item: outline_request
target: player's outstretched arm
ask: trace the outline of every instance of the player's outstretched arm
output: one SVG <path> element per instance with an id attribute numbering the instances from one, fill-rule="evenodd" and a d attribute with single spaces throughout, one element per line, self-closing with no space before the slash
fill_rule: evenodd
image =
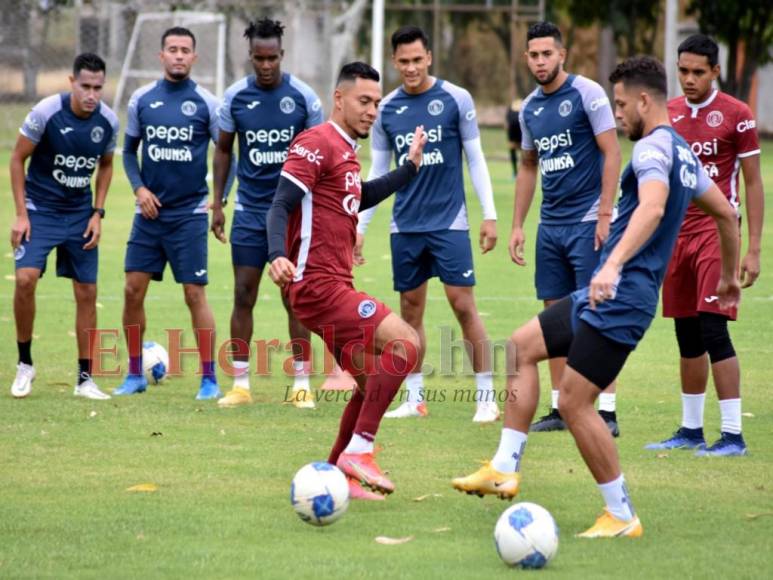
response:
<path id="1" fill-rule="evenodd" d="M 31 233 L 31 228 L 26 207 L 25 192 L 25 163 L 34 151 L 36 144 L 24 135 L 19 135 L 17 142 L 11 156 L 10 165 L 10 173 L 12 192 L 14 201 L 16 218 L 11 230 L 10 240 L 11 246 L 15 249 L 24 241 L 29 241 Z"/>
<path id="2" fill-rule="evenodd" d="M 523 231 L 523 224 L 525 220 L 535 193 L 536 186 L 538 157 L 535 149 L 523 149 L 515 186 L 514 209 L 511 234 L 508 247 L 512 261 L 521 266 L 527 265 L 524 256 L 525 239 Z"/>
<path id="3" fill-rule="evenodd" d="M 225 227 L 226 220 L 223 210 L 226 188 L 233 157 L 233 146 L 235 133 L 220 129 L 214 153 L 213 166 L 213 181 L 214 197 L 212 205 L 212 217 L 211 230 L 217 239 L 226 244 Z"/>
<path id="4" fill-rule="evenodd" d="M 750 155 L 741 159 L 741 168 L 743 173 L 746 195 L 746 209 L 748 229 L 748 246 L 747 251 L 741 263 L 741 280 L 743 288 L 750 287 L 756 280 L 760 273 L 761 240 L 764 217 L 764 197 L 763 182 L 761 176 L 759 155 Z"/>
<path id="5" fill-rule="evenodd" d="M 114 156 L 112 152 L 102 155 L 100 158 L 95 181 L 95 193 L 94 208 L 105 208 L 106 199 L 113 174 L 113 164 Z M 89 221 L 86 229 L 83 234 L 83 238 L 87 240 L 82 249 L 90 250 L 96 248 L 101 238 L 101 223 L 102 217 L 95 211 Z"/>
<path id="6" fill-rule="evenodd" d="M 738 278 L 739 230 L 737 215 L 733 207 L 728 203 L 727 199 L 715 184 L 712 184 L 707 191 L 693 200 L 696 205 L 716 221 L 720 237 L 722 268 L 720 280 L 717 290 L 717 294 L 721 308 L 730 308 L 736 306 L 740 300 L 741 285 Z"/>
<path id="7" fill-rule="evenodd" d="M 632 214 L 627 226 L 621 238 L 602 266 L 591 281 L 589 288 L 589 299 L 591 308 L 598 304 L 614 297 L 620 274 L 624 265 L 644 244 L 652 235 L 663 217 L 670 187 L 660 180 L 651 180 L 640 184 L 638 192 L 639 204 Z"/>

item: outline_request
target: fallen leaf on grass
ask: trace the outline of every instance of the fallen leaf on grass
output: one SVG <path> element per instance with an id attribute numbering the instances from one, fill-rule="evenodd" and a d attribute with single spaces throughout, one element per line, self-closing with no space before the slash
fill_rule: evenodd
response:
<path id="1" fill-rule="evenodd" d="M 745 412 L 741 414 L 743 415 L 741 416 L 749 418 L 754 418 L 755 416 L 753 413 L 749 412 Z"/>
<path id="2" fill-rule="evenodd" d="M 97 412 L 93 410 L 92 410 L 89 415 L 90 418 L 97 416 Z"/>
<path id="3" fill-rule="evenodd" d="M 414 538 L 414 536 L 410 536 L 399 538 L 393 538 L 385 536 L 379 536 L 375 538 L 375 542 L 380 544 L 387 545 L 398 545 L 406 543 L 412 541 Z"/>
<path id="4" fill-rule="evenodd" d="M 163 436 L 163 433 L 161 432 L 153 432 L 149 435 L 152 437 L 158 437 Z"/>
<path id="5" fill-rule="evenodd" d="M 415 502 L 421 502 L 429 498 L 434 497 L 442 497 L 442 494 L 433 493 L 431 494 L 427 494 L 417 497 L 412 500 Z"/>
<path id="6" fill-rule="evenodd" d="M 138 484 L 130 487 L 126 489 L 126 491 L 133 492 L 154 492 L 158 490 L 158 486 L 153 483 L 141 483 L 143 484 Z"/>
<path id="7" fill-rule="evenodd" d="M 753 513 L 746 514 L 746 518 L 750 520 L 758 519 L 758 518 L 766 516 L 773 516 L 773 511 L 769 512 Z"/>
<path id="8" fill-rule="evenodd" d="M 16 279 L 15 275 L 5 275 L 5 280 L 11 281 L 15 281 Z"/>
<path id="9" fill-rule="evenodd" d="M 99 309 L 103 309 L 104 307 L 104 305 L 102 303 L 98 302 L 97 301 L 96 306 Z"/>
<path id="10" fill-rule="evenodd" d="M 71 337 L 75 337 L 76 335 L 74 331 L 70 330 L 69 332 L 68 330 L 68 336 Z"/>
<path id="11" fill-rule="evenodd" d="M 433 530 L 434 533 L 440 533 L 452 531 L 450 527 L 440 527 Z"/>
<path id="12" fill-rule="evenodd" d="M 667 453 L 660 453 L 656 455 L 656 458 L 660 458 L 658 459 L 664 458 L 668 458 L 669 456 L 669 454 Z"/>

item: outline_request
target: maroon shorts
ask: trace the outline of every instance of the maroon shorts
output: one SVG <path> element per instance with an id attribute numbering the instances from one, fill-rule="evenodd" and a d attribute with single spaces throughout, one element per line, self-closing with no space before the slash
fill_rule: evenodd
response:
<path id="1" fill-rule="evenodd" d="M 352 356 L 357 349 L 372 353 L 374 349 L 375 330 L 391 311 L 386 305 L 365 293 L 359 292 L 350 284 L 339 280 L 304 278 L 302 282 L 291 284 L 289 291 L 289 300 L 295 317 L 308 329 L 321 337 L 327 347 L 343 368 L 353 374 L 360 374 L 363 369 L 352 366 Z"/>
<path id="2" fill-rule="evenodd" d="M 663 317 L 678 318 L 695 317 L 700 312 L 721 314 L 731 320 L 737 320 L 737 308 L 720 309 L 717 294 L 717 288 L 721 275 L 721 255 L 719 235 L 715 229 L 688 235 L 679 235 L 668 267 L 663 286 Z"/>

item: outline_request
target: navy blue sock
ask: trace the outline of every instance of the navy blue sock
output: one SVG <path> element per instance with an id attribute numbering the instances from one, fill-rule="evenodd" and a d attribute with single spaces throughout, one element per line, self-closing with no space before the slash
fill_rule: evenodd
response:
<path id="1" fill-rule="evenodd" d="M 215 367 L 215 361 L 201 361 L 202 368 L 202 372 L 203 376 L 211 379 L 216 382 Z"/>
<path id="2" fill-rule="evenodd" d="M 31 344 L 32 340 L 31 339 L 28 341 L 17 341 L 17 345 L 19 357 L 19 362 L 25 364 L 32 366 L 33 362 L 31 356 Z"/>
<path id="3" fill-rule="evenodd" d="M 78 374 L 78 385 L 80 385 L 91 378 L 91 359 L 78 359 L 78 365 L 79 369 Z"/>

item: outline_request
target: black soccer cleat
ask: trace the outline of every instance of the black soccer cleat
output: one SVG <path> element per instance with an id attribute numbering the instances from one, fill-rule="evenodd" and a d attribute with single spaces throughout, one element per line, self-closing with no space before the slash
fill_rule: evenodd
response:
<path id="1" fill-rule="evenodd" d="M 532 432 L 539 432 L 562 431 L 566 430 L 567 428 L 558 410 L 556 409 L 551 409 L 549 413 L 543 416 L 531 425 L 529 431 Z"/>
<path id="2" fill-rule="evenodd" d="M 616 411 L 605 411 L 599 410 L 599 414 L 602 418 L 607 426 L 609 430 L 611 435 L 615 438 L 619 437 L 620 433 L 616 415 Z"/>

